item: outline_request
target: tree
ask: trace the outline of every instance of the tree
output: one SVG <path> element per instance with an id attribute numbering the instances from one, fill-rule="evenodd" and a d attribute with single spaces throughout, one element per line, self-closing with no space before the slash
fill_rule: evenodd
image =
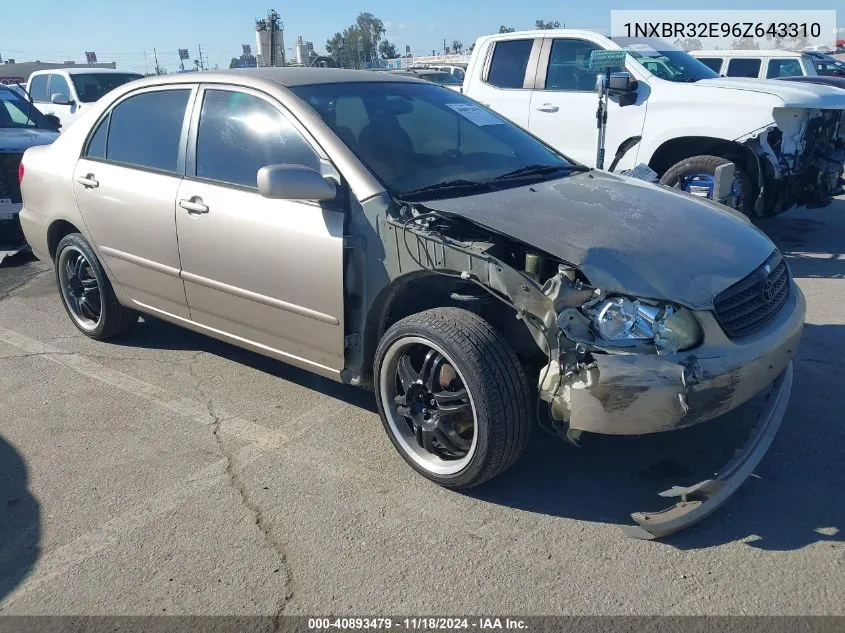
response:
<path id="1" fill-rule="evenodd" d="M 378 49 L 380 56 L 384 59 L 395 59 L 398 55 L 394 44 L 384 39 L 380 44 Z"/>
<path id="2" fill-rule="evenodd" d="M 229 66 L 230 69 L 239 68 L 240 66 L 240 62 L 239 58 L 236 57 L 232 57 Z"/>
<path id="3" fill-rule="evenodd" d="M 736 50 L 754 50 L 759 49 L 759 45 L 754 38 L 750 37 L 746 37 L 734 40 L 731 45 L 731 49 Z"/>
<path id="4" fill-rule="evenodd" d="M 452 43 L 452 51 L 457 54 L 459 54 L 463 51 L 463 46 L 462 42 L 458 40 L 454 40 Z"/>
<path id="5" fill-rule="evenodd" d="M 703 50 L 703 46 L 700 40 L 695 38 L 687 38 L 682 40 L 681 39 L 675 40 L 674 45 L 680 48 L 685 51 L 692 51 Z"/>
<path id="6" fill-rule="evenodd" d="M 515 32 L 515 28 L 506 26 L 505 25 L 501 25 L 499 29 L 499 34 L 506 33 L 511 33 Z"/>
<path id="7" fill-rule="evenodd" d="M 349 68 L 362 68 L 367 61 L 373 61 L 377 58 L 379 42 L 385 32 L 384 23 L 370 12 L 359 13 L 355 23 L 346 28 L 342 33 L 338 32 L 326 42 L 326 49 L 329 55 L 333 57 L 340 67 Z"/>
<path id="8" fill-rule="evenodd" d="M 559 21 L 553 21 L 535 20 L 535 28 L 544 30 L 555 29 L 562 27 Z"/>

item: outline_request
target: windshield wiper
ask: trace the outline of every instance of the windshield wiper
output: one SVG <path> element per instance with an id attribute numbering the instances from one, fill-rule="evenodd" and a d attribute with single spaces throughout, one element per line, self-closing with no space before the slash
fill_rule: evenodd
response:
<path id="1" fill-rule="evenodd" d="M 584 165 L 575 164 L 569 165 L 560 165 L 532 164 L 520 168 L 500 175 L 493 178 L 490 182 L 506 180 L 519 177 L 550 174 L 559 171 L 563 171 L 568 173 L 589 171 L 591 169 Z"/>
<path id="2" fill-rule="evenodd" d="M 401 198 L 405 199 L 425 194 L 453 190 L 462 190 L 466 189 L 477 190 L 488 190 L 491 188 L 487 182 L 466 180 L 467 179 L 455 179 L 421 187 L 401 194 Z"/>

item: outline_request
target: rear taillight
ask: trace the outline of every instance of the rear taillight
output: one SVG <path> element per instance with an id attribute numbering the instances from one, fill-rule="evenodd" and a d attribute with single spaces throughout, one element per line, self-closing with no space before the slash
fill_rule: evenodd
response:
<path id="1" fill-rule="evenodd" d="M 22 182 L 24 175 L 25 171 L 23 163 L 21 162 L 18 169 L 18 174 L 19 184 L 22 184 Z"/>

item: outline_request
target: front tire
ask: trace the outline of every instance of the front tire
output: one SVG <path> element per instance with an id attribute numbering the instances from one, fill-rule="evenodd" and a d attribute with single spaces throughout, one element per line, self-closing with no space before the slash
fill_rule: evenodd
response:
<path id="1" fill-rule="evenodd" d="M 55 261 L 56 278 L 62 302 L 71 320 L 77 328 L 87 336 L 97 340 L 106 340 L 127 332 L 137 321 L 137 313 L 121 305 L 116 298 L 113 289 L 92 248 L 80 233 L 73 233 L 64 236 L 57 246 Z"/>
<path id="2" fill-rule="evenodd" d="M 697 192 L 703 193 L 706 188 L 710 187 L 710 193 L 708 197 L 712 199 L 712 189 L 716 168 L 733 161 L 722 157 L 710 155 L 698 155 L 683 160 L 670 167 L 661 177 L 660 182 L 665 185 L 692 193 Z M 736 210 L 748 216 L 752 215 L 756 193 L 749 177 L 736 163 L 735 186 L 737 190 L 737 199 Z"/>
<path id="3" fill-rule="evenodd" d="M 409 316 L 390 327 L 381 340 L 375 354 L 374 374 L 377 405 L 387 434 L 400 454 L 417 472 L 445 487 L 464 488 L 475 486 L 503 472 L 517 461 L 527 445 L 532 425 L 531 396 L 526 376 L 515 354 L 491 325 L 474 313 L 454 308 L 438 308 Z"/>

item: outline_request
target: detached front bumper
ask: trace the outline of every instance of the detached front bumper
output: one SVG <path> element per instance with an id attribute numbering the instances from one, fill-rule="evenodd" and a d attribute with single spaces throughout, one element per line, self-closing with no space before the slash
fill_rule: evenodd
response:
<path id="1" fill-rule="evenodd" d="M 775 382 L 766 397 L 766 407 L 759 415 L 746 443 L 715 477 L 688 487 L 676 486 L 659 494 L 665 498 L 681 498 L 674 506 L 658 512 L 635 512 L 630 516 L 638 525 L 622 527 L 625 534 L 634 538 L 653 540 L 685 529 L 707 517 L 725 503 L 754 470 L 768 450 L 782 422 L 790 396 L 793 379 L 793 365 L 790 361 L 785 371 Z"/>

